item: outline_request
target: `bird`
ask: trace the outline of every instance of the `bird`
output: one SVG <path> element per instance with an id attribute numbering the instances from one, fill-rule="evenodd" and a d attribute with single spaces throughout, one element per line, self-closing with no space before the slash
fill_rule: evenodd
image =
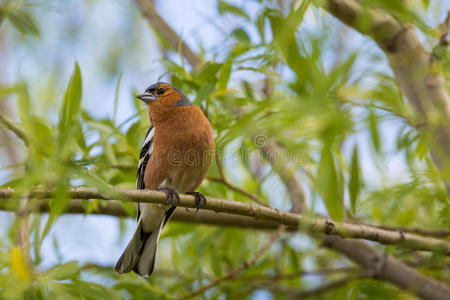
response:
<path id="1" fill-rule="evenodd" d="M 210 122 L 199 108 L 191 103 L 181 90 L 166 82 L 157 82 L 147 88 L 143 94 L 136 96 L 147 105 L 151 125 L 146 134 L 139 158 L 136 185 L 137 189 L 155 189 L 165 192 L 167 196 L 166 204 L 137 203 L 137 226 L 135 232 L 123 253 L 116 264 L 115 271 L 120 274 L 133 271 L 142 276 L 147 277 L 151 275 L 154 269 L 158 241 L 161 231 L 176 209 L 175 200 L 179 200 L 179 193 L 191 194 L 195 197 L 197 211 L 202 201 L 206 203 L 206 197 L 196 190 L 202 183 L 213 161 L 215 146 L 214 134 Z"/>

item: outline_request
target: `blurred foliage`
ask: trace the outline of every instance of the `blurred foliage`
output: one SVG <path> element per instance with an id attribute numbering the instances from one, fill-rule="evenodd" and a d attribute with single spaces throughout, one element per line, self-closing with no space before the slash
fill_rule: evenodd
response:
<path id="1" fill-rule="evenodd" d="M 223 156 L 226 174 L 234 183 L 266 200 L 273 206 L 285 210 L 290 208 L 285 189 L 260 154 L 256 135 L 277 141 L 286 152 L 290 164 L 294 166 L 307 189 L 311 212 L 326 213 L 335 219 L 355 219 L 366 223 L 429 228 L 450 228 L 450 203 L 429 154 L 425 137 L 415 130 L 411 110 L 375 44 L 355 33 L 350 34 L 364 44 L 346 48 L 350 38 L 344 34 L 345 27 L 306 1 L 288 1 L 280 7 L 275 1 L 251 1 L 259 6 L 255 12 L 244 6 L 220 0 L 217 4 L 218 22 L 225 21 L 230 31 L 219 49 L 204 49 L 212 58 L 194 71 L 180 63 L 179 53 L 169 51 L 161 61 L 173 85 L 181 89 L 209 118 L 215 131 L 218 153 Z M 115 91 L 113 117 L 101 117 L 85 108 L 86 99 L 82 89 L 90 83 L 82 79 L 82 71 L 77 63 L 63 93 L 29 93 L 32 82 L 21 81 L 0 86 L 0 96 L 11 99 L 18 116 L 11 116 L 26 133 L 28 146 L 2 142 L 1 147 L 13 146 L 25 159 L 15 164 L 3 186 L 13 188 L 21 193 L 5 205 L 18 209 L 19 199 L 32 187 L 49 187 L 57 189 L 56 197 L 50 200 L 50 218 L 42 219 L 36 213 L 29 216 L 32 256 L 30 262 L 17 243 L 18 219 L 13 222 L 8 235 L 0 239 L 0 299 L 120 299 L 163 299 L 186 294 L 237 267 L 250 257 L 269 238 L 267 233 L 226 228 L 170 223 L 161 236 L 156 274 L 147 280 L 134 274 L 116 275 L 111 267 L 64 262 L 44 271 L 41 266 L 41 244 L 68 202 L 67 187 L 84 185 L 105 189 L 104 183 L 134 189 L 139 150 L 149 124 L 146 109 L 134 98 L 134 113 L 121 123 L 117 122 L 119 94 L 123 77 L 117 70 L 118 66 L 105 57 L 105 68 L 119 78 L 111 89 Z M 226 282 L 208 291 L 202 299 L 238 299 L 255 298 L 267 287 L 309 289 L 347 275 L 331 272 L 314 277 L 297 275 L 281 280 L 270 279 L 270 275 L 295 273 L 305 269 L 317 270 L 349 266 L 348 261 L 322 248 L 303 234 L 288 234 L 242 276 Z M 364 1 L 365 5 L 384 9 L 403 21 L 414 25 L 433 42 L 437 41 L 437 30 L 424 20 L 435 1 L 417 1 L 413 6 L 407 1 Z M 314 297 L 321 299 L 340 298 L 401 299 L 410 296 L 386 284 L 371 280 L 361 279 Z M 16 1 L 0 2 L 0 21 L 11 23 L 7 30 L 34 37 L 43 36 L 31 5 Z M 425 254 L 420 259 L 422 271 L 441 280 L 450 280 L 447 268 L 434 266 L 449 264 L 446 257 Z M 214 197 L 249 202 L 247 198 L 219 183 L 206 180 L 199 191 Z M 407 254 L 395 247 L 381 247 L 407 261 Z M 84 201 L 85 208 L 90 212 L 101 200 Z M 272 299 L 285 299 L 286 293 L 273 289 Z M 215 164 L 208 175 L 219 178 L 219 172 Z M 448 74 L 448 58 L 443 59 L 444 73 Z M 134 214 L 134 204 L 125 204 L 127 211 Z M 121 52 L 110 51 L 114 61 Z M 404 164 L 401 174 L 395 166 Z M 31 200 L 27 203 L 32 208 L 37 204 Z M 117 223 L 123 233 L 123 222 Z M 128 9 L 135 10 L 130 1 Z M 58 81 L 57 71 L 53 83 Z"/>

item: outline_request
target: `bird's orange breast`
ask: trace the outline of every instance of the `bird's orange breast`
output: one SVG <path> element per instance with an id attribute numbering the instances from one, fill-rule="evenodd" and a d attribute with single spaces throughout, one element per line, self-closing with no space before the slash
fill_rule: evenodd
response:
<path id="1" fill-rule="evenodd" d="M 151 117 L 155 127 L 153 146 L 153 152 L 149 164 L 146 169 L 144 180 L 147 188 L 154 189 L 162 186 L 171 188 L 182 193 L 195 191 L 202 182 L 206 175 L 213 161 L 215 148 L 213 131 L 210 123 L 198 107 L 193 106 L 182 106 L 172 108 L 166 115 L 155 120 Z"/>

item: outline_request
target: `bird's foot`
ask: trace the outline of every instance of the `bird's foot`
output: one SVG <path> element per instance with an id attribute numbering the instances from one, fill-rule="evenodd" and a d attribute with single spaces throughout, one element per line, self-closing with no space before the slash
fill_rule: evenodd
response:
<path id="1" fill-rule="evenodd" d="M 167 188 L 157 188 L 156 190 L 160 191 L 165 192 L 167 196 L 167 201 L 166 199 L 165 205 L 170 205 L 175 206 L 175 199 L 179 202 L 180 202 L 180 198 L 178 193 L 173 189 Z"/>
<path id="2" fill-rule="evenodd" d="M 196 214 L 197 213 L 200 207 L 202 201 L 205 206 L 206 204 L 206 197 L 202 194 L 198 192 L 188 192 L 185 194 L 192 195 L 195 197 L 196 210 Z"/>

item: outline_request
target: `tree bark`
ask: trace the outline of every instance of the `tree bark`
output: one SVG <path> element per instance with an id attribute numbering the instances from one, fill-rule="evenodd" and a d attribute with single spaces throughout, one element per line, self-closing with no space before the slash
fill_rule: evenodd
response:
<path id="1" fill-rule="evenodd" d="M 381 9 L 373 9 L 362 7 L 356 0 L 327 0 L 326 10 L 345 24 L 366 35 L 370 36 L 384 52 L 394 73 L 398 84 L 413 108 L 421 131 L 428 137 L 427 141 L 431 156 L 440 173 L 448 194 L 450 194 L 450 100 L 445 87 L 445 82 L 439 61 L 423 47 L 413 26 L 403 25 L 392 16 Z M 359 22 L 363 17 L 366 22 Z"/>
<path id="2" fill-rule="evenodd" d="M 438 251 L 446 254 L 450 254 L 450 242 L 443 240 L 400 231 L 393 231 L 363 224 L 344 222 L 338 222 L 322 217 L 314 217 L 286 212 L 275 209 L 254 204 L 250 204 L 229 200 L 207 197 L 206 203 L 200 204 L 199 208 L 208 210 L 236 215 L 251 217 L 258 220 L 263 220 L 291 227 L 296 227 L 303 231 L 313 233 L 323 233 L 327 235 L 336 235 L 345 237 L 370 240 L 389 245 L 394 244 L 402 246 L 409 249 L 429 251 Z M 165 204 L 167 200 L 167 195 L 163 192 L 152 190 L 139 190 L 119 188 L 110 186 L 110 190 L 102 193 L 98 189 L 85 187 L 72 188 L 68 190 L 68 194 L 75 199 L 92 199 L 115 200 L 126 202 L 152 203 Z M 29 198 L 44 199 L 52 198 L 54 194 L 54 190 L 44 189 L 36 189 L 29 192 Z M 180 207 L 196 208 L 195 198 L 190 195 L 181 194 L 179 202 L 174 204 Z M 0 189 L 0 199 L 6 199 L 14 197 L 17 194 L 11 189 Z"/>

